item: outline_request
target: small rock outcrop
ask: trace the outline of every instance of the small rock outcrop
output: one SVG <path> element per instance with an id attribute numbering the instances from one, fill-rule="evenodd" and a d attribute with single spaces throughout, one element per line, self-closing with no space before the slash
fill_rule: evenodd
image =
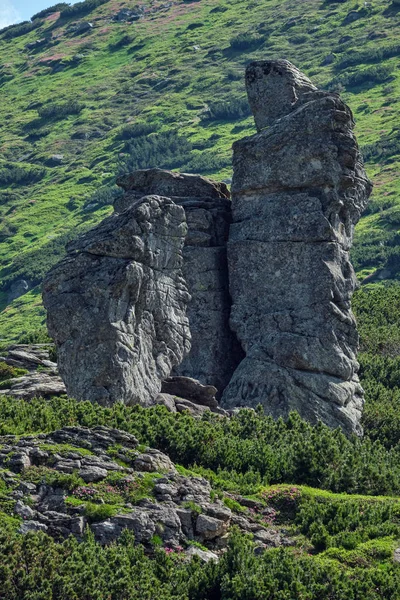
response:
<path id="1" fill-rule="evenodd" d="M 150 405 L 161 390 L 161 382 L 183 358 L 190 348 L 190 333 L 185 310 L 190 299 L 185 281 L 182 276 L 182 251 L 187 229 L 184 210 L 169 199 L 158 196 L 148 196 L 140 199 L 121 214 L 114 214 L 67 246 L 67 256 L 47 273 L 43 287 L 43 299 L 47 312 L 48 329 L 57 346 L 59 370 L 70 396 L 80 399 L 95 401 L 105 406 L 117 403 Z"/>
<path id="2" fill-rule="evenodd" d="M 9 346 L 5 357 L 0 357 L 0 364 L 4 364 L 17 370 L 13 373 L 11 370 L 11 377 L 0 382 L 2 394 L 25 400 L 29 400 L 35 397 L 42 397 L 47 398 L 66 394 L 66 389 L 61 377 L 58 376 L 57 364 L 52 360 L 54 347 L 53 344 L 22 344 Z M 17 373 L 22 370 L 22 374 Z"/>
<path id="3" fill-rule="evenodd" d="M 134 533 L 136 543 L 144 544 L 146 550 L 152 552 L 155 538 L 169 551 L 182 552 L 187 546 L 189 557 L 194 553 L 191 542 L 204 544 L 219 554 L 201 556 L 205 561 L 208 557 L 217 560 L 221 549 L 226 547 L 230 526 L 234 524 L 244 531 L 249 532 L 263 549 L 283 545 L 291 545 L 292 541 L 282 532 L 271 526 L 271 508 L 258 501 L 251 501 L 257 510 L 247 510 L 246 499 L 239 498 L 243 505 L 237 514 L 227 507 L 214 493 L 209 482 L 201 477 L 180 475 L 169 457 L 160 451 L 152 448 L 140 450 L 138 441 L 133 435 L 121 430 L 98 426 L 91 429 L 78 426 L 70 426 L 47 434 L 0 437 L 0 459 L 2 492 L 15 516 L 20 518 L 19 533 L 24 534 L 34 531 L 43 531 L 59 540 L 73 535 L 81 540 L 86 528 L 90 528 L 98 542 L 107 544 L 115 540 L 127 529 Z M 105 496 L 108 503 L 104 509 Z"/>
<path id="4" fill-rule="evenodd" d="M 182 363 L 174 368 L 174 374 L 196 379 L 205 384 L 212 384 L 221 393 L 228 383 L 233 372 L 242 357 L 241 348 L 229 326 L 230 305 L 228 271 L 226 249 L 231 219 L 231 205 L 229 192 L 225 184 L 213 181 L 198 175 L 182 174 L 159 169 L 140 170 L 118 180 L 118 184 L 127 192 L 122 197 L 117 199 L 114 205 L 115 211 L 119 213 L 123 211 L 144 194 L 157 194 L 171 198 L 173 202 L 185 209 L 188 230 L 183 251 L 183 272 L 191 297 L 187 312 L 191 334 L 191 350 Z"/>
<path id="5" fill-rule="evenodd" d="M 228 408 L 240 405 L 254 407 L 261 403 L 267 413 L 277 417 L 286 415 L 290 410 L 298 410 L 303 417 L 312 422 L 320 420 L 332 427 L 341 426 L 348 432 L 360 432 L 360 420 L 363 403 L 363 391 L 359 383 L 357 362 L 358 336 L 350 302 L 357 281 L 348 256 L 354 227 L 366 205 L 371 190 L 353 132 L 353 118 L 350 110 L 337 94 L 320 91 L 287 60 L 254 62 L 246 70 L 247 91 L 259 133 L 234 143 L 234 172 L 232 188 L 232 219 L 228 247 L 228 258 L 232 307 L 230 322 L 246 354 L 224 392 L 221 405 Z"/>

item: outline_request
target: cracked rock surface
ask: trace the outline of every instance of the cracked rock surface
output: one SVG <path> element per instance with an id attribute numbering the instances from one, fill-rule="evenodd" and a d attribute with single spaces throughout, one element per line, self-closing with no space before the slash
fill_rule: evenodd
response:
<path id="1" fill-rule="evenodd" d="M 43 299 L 47 312 L 48 329 L 57 346 L 59 372 L 65 383 L 68 395 L 77 399 L 90 400 L 108 406 L 116 403 L 150 405 L 161 389 L 161 382 L 183 358 L 190 348 L 190 334 L 186 310 L 190 298 L 185 281 L 182 276 L 182 250 L 187 230 L 184 210 L 167 198 L 154 195 L 144 197 L 121 214 L 114 214 L 67 246 L 67 256 L 47 273 L 43 287 Z"/>
<path id="2" fill-rule="evenodd" d="M 116 211 L 120 212 L 124 210 L 144 194 L 159 194 L 171 198 L 173 202 L 184 208 L 188 227 L 183 253 L 183 272 L 191 297 L 187 311 L 191 335 L 191 350 L 180 365 L 174 366 L 173 374 L 196 379 L 203 384 L 210 384 L 216 387 L 220 396 L 242 356 L 242 350 L 229 326 L 230 304 L 227 257 L 227 244 L 231 214 L 230 194 L 225 184 L 196 175 L 177 173 L 155 168 L 144 170 L 139 170 L 119 179 L 118 183 L 126 192 L 114 205 Z"/>
<path id="3" fill-rule="evenodd" d="M 244 531 L 250 532 L 264 548 L 292 544 L 290 540 L 278 531 L 262 523 L 262 512 L 256 521 L 252 514 L 237 516 L 213 493 L 209 482 L 202 477 L 181 475 L 167 455 L 153 448 L 142 449 L 134 436 L 123 431 L 99 426 L 91 429 L 72 425 L 51 433 L 19 437 L 10 435 L 0 437 L 0 474 L 7 486 L 12 512 L 22 520 L 18 531 L 23 534 L 33 531 L 43 531 L 60 540 L 72 534 L 80 539 L 88 526 L 98 542 L 107 544 L 118 538 L 125 529 L 133 530 L 136 543 L 143 543 L 150 551 L 156 535 L 166 547 L 177 548 L 195 541 L 218 551 L 226 546 L 230 526 L 235 524 Z M 260 503 L 260 511 L 265 510 Z M 252 506 L 259 503 L 252 501 Z"/>
<path id="4" fill-rule="evenodd" d="M 337 94 L 320 91 L 287 60 L 253 62 L 246 70 L 246 86 L 259 133 L 234 143 L 234 173 L 232 187 L 232 221 L 228 245 L 228 260 L 232 306 L 230 322 L 246 354 L 224 392 L 221 404 L 225 408 L 263 405 L 266 412 L 276 417 L 287 415 L 290 410 L 297 410 L 302 417 L 312 422 L 320 420 L 332 427 L 340 426 L 347 432 L 361 433 L 360 419 L 363 403 L 363 393 L 357 374 L 359 366 L 357 362 L 358 336 L 350 302 L 357 282 L 349 257 L 354 227 L 366 205 L 371 189 L 353 132 L 354 121 L 350 110 Z"/>

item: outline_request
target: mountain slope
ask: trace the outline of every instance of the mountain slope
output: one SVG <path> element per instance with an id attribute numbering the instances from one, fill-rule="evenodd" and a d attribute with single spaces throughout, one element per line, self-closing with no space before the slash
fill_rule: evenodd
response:
<path id="1" fill-rule="evenodd" d="M 400 220 L 397 175 L 398 135 L 400 46 L 396 38 L 400 8 L 385 0 L 367 3 L 278 0 L 245 1 L 227 0 L 121 2 L 117 0 L 88 0 L 72 7 L 57 5 L 60 10 L 39 13 L 30 23 L 10 27 L 0 32 L 0 87 L 2 98 L 0 106 L 0 202 L 1 292 L 0 335 L 5 343 L 42 330 L 44 321 L 38 286 L 46 270 L 62 255 L 64 243 L 105 216 L 116 193 L 115 174 L 136 168 L 159 166 L 227 178 L 231 176 L 231 143 L 255 130 L 245 95 L 243 76 L 245 64 L 257 58 L 280 57 L 291 60 L 319 86 L 340 91 L 356 115 L 358 140 L 365 149 L 369 176 L 375 181 L 375 191 L 368 214 L 363 218 L 357 230 L 354 257 L 357 270 L 362 277 L 385 265 L 390 269 L 383 276 L 396 276 L 400 247 L 397 232 Z M 28 281 L 29 291 L 12 302 L 21 280 Z"/>

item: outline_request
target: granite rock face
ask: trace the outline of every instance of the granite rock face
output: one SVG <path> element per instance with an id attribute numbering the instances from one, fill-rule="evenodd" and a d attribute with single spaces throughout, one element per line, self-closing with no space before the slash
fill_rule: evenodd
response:
<path id="1" fill-rule="evenodd" d="M 294 409 L 311 422 L 320 420 L 332 427 L 341 426 L 346 432 L 360 432 L 360 420 L 363 403 L 363 391 L 359 383 L 357 362 L 358 336 L 350 302 L 357 281 L 348 256 L 354 227 L 366 205 L 371 189 L 352 129 L 354 124 L 351 112 L 337 94 L 317 90 L 308 79 L 286 60 L 252 62 L 246 72 L 247 90 L 259 133 L 234 143 L 234 172 L 232 188 L 232 219 L 228 247 L 228 258 L 232 307 L 230 324 L 241 343 L 246 356 L 238 367 L 223 395 L 221 406 L 228 408 L 240 405 L 254 407 L 261 403 L 267 413 L 279 418 Z"/>
<path id="2" fill-rule="evenodd" d="M 68 395 L 80 399 L 95 401 L 103 405 L 117 403 L 150 405 L 161 390 L 161 382 L 182 359 L 190 349 L 190 333 L 185 310 L 190 299 L 185 281 L 182 276 L 182 250 L 187 230 L 184 210 L 169 199 L 154 195 L 142 198 L 120 215 L 114 214 L 67 246 L 67 256 L 47 274 L 43 288 L 43 301 L 47 309 L 48 329 L 57 346 L 59 371 L 66 385 Z"/>
<path id="3" fill-rule="evenodd" d="M 159 169 L 140 170 L 120 179 L 118 183 L 126 192 L 114 205 L 116 212 L 121 212 L 136 202 L 144 194 L 159 194 L 170 198 L 185 210 L 188 230 L 183 251 L 183 272 L 191 297 L 187 312 L 191 335 L 191 351 L 180 365 L 174 367 L 173 374 L 196 379 L 203 384 L 212 384 L 221 393 L 229 381 L 233 372 L 243 356 L 241 348 L 229 326 L 229 319 L 231 302 L 229 293 L 228 270 L 226 248 L 231 218 L 231 205 L 229 191 L 224 183 L 219 183 L 197 175 L 181 174 Z"/>

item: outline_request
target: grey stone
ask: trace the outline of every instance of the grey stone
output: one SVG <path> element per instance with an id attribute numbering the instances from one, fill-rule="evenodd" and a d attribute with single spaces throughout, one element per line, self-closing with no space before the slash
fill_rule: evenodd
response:
<path id="1" fill-rule="evenodd" d="M 139 455 L 135 460 L 133 465 L 134 469 L 138 471 L 151 472 L 160 472 L 158 473 L 176 471 L 174 465 L 168 456 L 161 452 L 157 450 L 148 448 L 145 452 Z"/>
<path id="2" fill-rule="evenodd" d="M 218 562 L 219 560 L 219 556 L 213 552 L 209 551 L 206 551 L 194 546 L 190 546 L 185 552 L 186 555 L 191 558 L 191 557 L 196 556 L 206 563 L 213 561 Z"/>
<path id="3" fill-rule="evenodd" d="M 180 398 L 176 398 L 175 403 L 176 408 L 178 412 L 188 411 L 193 417 L 197 418 L 201 418 L 205 412 L 210 411 L 209 407 L 204 406 L 202 405 L 196 404 L 188 400 Z"/>
<path id="4" fill-rule="evenodd" d="M 136 202 L 144 194 L 158 194 L 167 196 L 185 209 L 188 230 L 183 251 L 183 272 L 191 297 L 187 312 L 190 327 L 192 344 L 190 352 L 179 365 L 174 365 L 173 374 L 197 379 L 203 384 L 213 384 L 221 394 L 242 356 L 241 348 L 229 327 L 230 304 L 226 247 L 231 217 L 230 195 L 226 185 L 197 175 L 174 173 L 159 169 L 139 170 L 116 181 L 127 192 L 116 200 L 114 206 L 116 212 L 121 212 Z"/>
<path id="5" fill-rule="evenodd" d="M 36 532 L 41 531 L 46 532 L 48 529 L 47 525 L 38 521 L 33 520 L 29 520 L 22 523 L 18 531 L 22 534 L 25 534 L 29 532 Z"/>
<path id="6" fill-rule="evenodd" d="M 47 274 L 43 287 L 43 299 L 47 312 L 48 329 L 57 346 L 59 369 L 69 395 L 78 399 L 95 401 L 108 406 L 117 403 L 150 405 L 160 391 L 162 379 L 169 375 L 173 366 L 179 364 L 190 348 L 190 336 L 186 308 L 190 298 L 181 270 L 183 245 L 187 228 L 183 209 L 167 198 L 151 196 L 143 198 L 119 215 L 114 214 L 67 246 L 67 256 Z"/>
<path id="7" fill-rule="evenodd" d="M 29 285 L 27 281 L 23 279 L 17 280 L 12 283 L 10 287 L 7 296 L 7 300 L 9 304 L 14 300 L 25 294 L 29 289 Z"/>
<path id="8" fill-rule="evenodd" d="M 164 406 L 171 412 L 176 413 L 177 411 L 175 404 L 175 400 L 173 396 L 169 394 L 163 393 L 161 393 L 156 397 L 155 404 L 163 405 Z"/>
<path id="9" fill-rule="evenodd" d="M 203 540 L 211 540 L 222 535 L 226 532 L 227 525 L 226 522 L 204 514 L 200 514 L 197 518 L 196 523 L 196 534 L 200 536 Z"/>
<path id="10" fill-rule="evenodd" d="M 79 476 L 87 483 L 100 481 L 106 477 L 109 472 L 105 469 L 94 466 L 86 466 L 81 468 L 79 472 Z"/>
<path id="11" fill-rule="evenodd" d="M 189 377 L 176 376 L 172 376 L 162 381 L 162 392 L 190 400 L 196 404 L 204 405 L 210 408 L 215 408 L 219 405 L 216 399 L 217 390 L 214 386 L 201 384 L 199 381 Z"/>
<path id="12" fill-rule="evenodd" d="M 15 513 L 23 518 L 28 520 L 32 520 L 34 519 L 36 515 L 36 511 L 33 510 L 30 506 L 26 505 L 20 500 L 19 499 L 16 503 L 14 510 Z"/>
<path id="13" fill-rule="evenodd" d="M 66 388 L 61 378 L 44 372 L 33 372 L 26 375 L 11 380 L 10 387 L 8 390 L 4 390 L 2 393 L 15 397 L 28 400 L 37 397 L 43 397 L 45 398 L 62 395 L 66 394 Z"/>
<path id="14" fill-rule="evenodd" d="M 288 61 L 262 61 L 249 65 L 246 76 L 249 95 L 259 133 L 234 143 L 233 216 L 229 239 L 228 252 L 232 306 L 230 322 L 246 354 L 224 392 L 221 404 L 223 408 L 262 405 L 267 413 L 277 417 L 287 415 L 290 410 L 296 410 L 310 422 L 322 421 L 332 427 L 340 426 L 347 432 L 361 432 L 360 420 L 363 403 L 363 393 L 357 374 L 358 334 L 349 302 L 357 282 L 349 257 L 353 229 L 366 205 L 371 189 L 352 129 L 354 124 L 351 112 L 337 94 L 319 91 Z"/>

